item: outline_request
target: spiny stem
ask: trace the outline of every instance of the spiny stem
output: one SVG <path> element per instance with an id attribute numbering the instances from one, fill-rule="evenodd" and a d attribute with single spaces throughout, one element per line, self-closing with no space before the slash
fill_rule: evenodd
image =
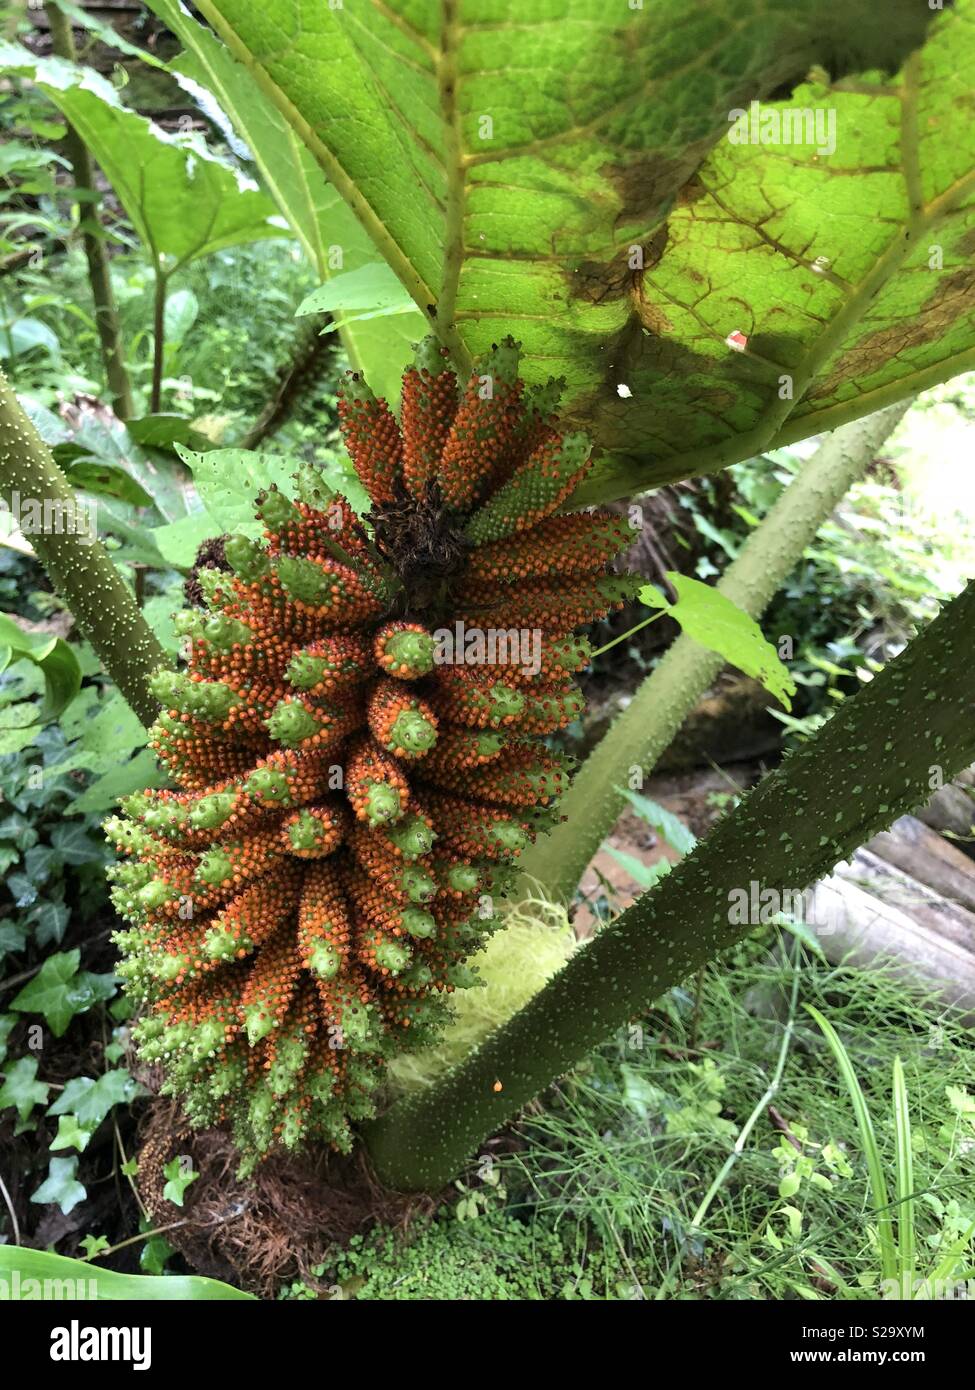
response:
<path id="1" fill-rule="evenodd" d="M 0 487 L 8 500 L 13 493 L 40 503 L 41 510 L 61 518 L 61 525 L 30 535 L 32 546 L 53 584 L 121 692 L 141 720 L 148 725 L 155 717 L 158 706 L 147 684 L 153 670 L 168 663 L 165 653 L 139 610 L 132 593 L 100 542 L 77 525 L 83 508 L 50 453 L 21 408 L 5 376 L 0 371 Z M 85 520 L 94 530 L 90 512 Z"/>

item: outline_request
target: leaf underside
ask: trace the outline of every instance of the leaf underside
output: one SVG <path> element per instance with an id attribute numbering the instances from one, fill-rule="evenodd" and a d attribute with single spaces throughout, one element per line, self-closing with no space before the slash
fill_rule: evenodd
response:
<path id="1" fill-rule="evenodd" d="M 201 0 L 200 9 L 313 155 L 461 366 L 509 331 L 523 341 L 525 378 L 566 377 L 568 414 L 595 437 L 599 468 L 577 501 L 605 500 L 725 466 L 760 450 L 829 428 L 975 366 L 971 332 L 975 124 L 969 118 L 975 79 L 975 0 L 935 15 L 914 0 L 855 0 L 824 13 L 819 0 L 654 0 L 639 8 L 590 0 L 362 0 L 333 9 L 317 0 Z M 835 113 L 835 151 L 814 143 L 732 145 L 728 114 L 755 99 L 765 106 Z M 725 344 L 734 331 L 749 339 L 742 353 Z"/>

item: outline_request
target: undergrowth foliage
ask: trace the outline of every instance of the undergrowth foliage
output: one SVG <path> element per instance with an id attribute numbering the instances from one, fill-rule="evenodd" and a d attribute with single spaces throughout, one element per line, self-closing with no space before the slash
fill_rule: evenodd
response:
<path id="1" fill-rule="evenodd" d="M 559 429 L 557 383 L 526 392 L 511 339 L 494 348 L 463 390 L 429 339 L 404 375 L 401 421 L 354 376 L 346 383 L 339 411 L 348 449 L 373 506 L 364 522 L 309 469 L 298 474 L 296 502 L 274 489 L 256 501 L 265 539 L 226 537 L 222 551 L 230 568 L 199 570 L 199 599 L 176 618 L 186 653 L 185 671 L 159 671 L 153 688 L 163 707 L 149 740 L 177 787 L 131 795 L 106 830 L 125 856 L 114 872 L 114 901 L 132 927 L 118 934 L 127 989 L 149 1009 L 138 1030 L 144 1059 L 164 1062 L 168 1084 L 197 1125 L 228 1121 L 248 1164 L 277 1144 L 292 1148 L 315 1136 L 347 1149 L 350 1122 L 371 1115 L 388 1058 L 431 1042 L 447 1017 L 446 996 L 478 981 L 468 962 L 495 926 L 490 905 L 521 849 L 552 821 L 568 767 L 540 741 L 579 715 L 583 701 L 571 675 L 587 663 L 589 646 L 573 632 L 621 603 L 634 584 L 605 570 L 627 539 L 619 519 L 601 514 L 556 514 L 589 469 L 587 440 Z M 480 638 L 507 633 L 506 643 L 486 642 L 471 666 L 442 642 L 459 624 Z M 511 640 L 530 636 L 531 660 Z"/>

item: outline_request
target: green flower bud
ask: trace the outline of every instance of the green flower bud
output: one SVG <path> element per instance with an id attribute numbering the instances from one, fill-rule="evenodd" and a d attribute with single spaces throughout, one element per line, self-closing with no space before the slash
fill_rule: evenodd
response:
<path id="1" fill-rule="evenodd" d="M 320 469 L 309 463 L 300 465 L 295 475 L 297 497 L 301 502 L 320 511 L 325 512 L 337 494 L 326 483 Z"/>
<path id="2" fill-rule="evenodd" d="M 412 958 L 412 953 L 406 944 L 384 936 L 376 943 L 375 952 L 377 962 L 380 967 L 388 970 L 394 975 L 398 975 L 409 965 Z"/>
<path id="3" fill-rule="evenodd" d="M 238 576 L 246 583 L 252 583 L 270 571 L 270 559 L 265 549 L 256 540 L 241 534 L 230 537 L 225 543 L 224 552 L 227 561 Z"/>
<path id="4" fill-rule="evenodd" d="M 234 958 L 240 948 L 249 951 L 252 947 L 252 943 L 246 938 L 238 939 L 233 932 L 222 926 L 215 925 L 208 930 L 204 942 L 204 951 L 210 959 L 226 961 Z"/>
<path id="5" fill-rule="evenodd" d="M 428 751 L 436 742 L 437 732 L 433 724 L 417 710 L 403 710 L 397 717 L 390 729 L 390 736 L 387 746 L 390 750 L 402 748 L 409 753 L 420 754 Z"/>
<path id="6" fill-rule="evenodd" d="M 487 832 L 489 840 L 507 853 L 519 853 L 529 842 L 528 834 L 517 823 L 509 821 L 496 821 L 489 828 Z"/>
<path id="7" fill-rule="evenodd" d="M 389 823 L 402 816 L 403 810 L 399 789 L 385 783 L 372 783 L 366 792 L 366 814 L 370 825 L 377 826 Z"/>
<path id="8" fill-rule="evenodd" d="M 522 692 L 515 688 L 499 682 L 492 686 L 489 693 L 492 707 L 492 715 L 496 718 L 515 717 L 522 712 L 525 706 L 525 698 Z"/>
<path id="9" fill-rule="evenodd" d="M 228 576 L 225 572 L 212 567 L 205 567 L 196 572 L 198 584 L 206 604 L 211 608 L 218 607 L 232 599 L 233 595 Z"/>
<path id="10" fill-rule="evenodd" d="M 430 901 L 435 897 L 437 889 L 434 881 L 428 873 L 414 865 L 406 865 L 400 873 L 400 884 L 412 903 L 420 903 Z"/>
<path id="11" fill-rule="evenodd" d="M 177 638 L 191 638 L 195 639 L 201 637 L 204 624 L 203 616 L 197 609 L 185 609 L 173 614 L 173 627 Z"/>
<path id="12" fill-rule="evenodd" d="M 478 872 L 472 865 L 464 863 L 452 864 L 447 868 L 445 877 L 447 886 L 453 891 L 466 894 L 476 891 L 480 886 L 481 878 Z"/>
<path id="13" fill-rule="evenodd" d="M 435 837 L 433 830 L 421 816 L 412 815 L 388 831 L 389 838 L 403 854 L 406 858 L 415 859 L 427 853 L 432 847 Z"/>
<path id="14" fill-rule="evenodd" d="M 183 695 L 189 683 L 188 679 L 183 675 L 175 671 L 165 668 L 160 668 L 152 674 L 149 680 L 150 690 L 155 699 L 166 706 L 179 708 L 178 701 Z"/>
<path id="15" fill-rule="evenodd" d="M 312 946 L 308 956 L 308 966 L 318 977 L 324 980 L 333 979 L 339 972 L 341 965 L 341 954 L 335 946 L 325 941 L 317 941 Z"/>
<path id="16" fill-rule="evenodd" d="M 309 690 L 316 686 L 330 670 L 331 664 L 326 657 L 313 655 L 304 651 L 299 651 L 291 658 L 285 673 L 286 677 L 291 684 L 302 690 Z"/>
<path id="17" fill-rule="evenodd" d="M 430 913 L 419 907 L 409 907 L 402 910 L 400 918 L 401 927 L 411 936 L 419 939 L 432 938 L 436 932 L 436 921 Z"/>
<path id="18" fill-rule="evenodd" d="M 326 603 L 330 598 L 334 579 L 315 561 L 299 557 L 283 556 L 276 562 L 276 573 L 284 590 L 290 597 L 310 605 L 318 605 Z"/>
<path id="19" fill-rule="evenodd" d="M 197 1061 L 202 1062 L 216 1055 L 224 1047 L 225 1037 L 223 1024 L 217 1019 L 210 1018 L 196 1024 L 190 1047 L 191 1056 Z"/>
<path id="20" fill-rule="evenodd" d="M 320 731 L 323 726 L 321 722 L 299 702 L 286 700 L 279 702 L 268 719 L 264 721 L 273 739 L 289 747 L 298 745 Z"/>
<path id="21" fill-rule="evenodd" d="M 413 963 L 400 977 L 401 982 L 409 988 L 420 989 L 427 989 L 433 981 L 433 973 L 429 966 L 423 961 Z"/>
<path id="22" fill-rule="evenodd" d="M 275 1026 L 275 1017 L 266 1006 L 253 1002 L 244 1009 L 244 1027 L 249 1045 L 254 1047 L 272 1032 Z"/>
<path id="23" fill-rule="evenodd" d="M 169 901 L 172 895 L 172 890 L 162 879 L 154 878 L 143 886 L 136 895 L 139 905 L 148 911 L 153 911 L 161 907 Z"/>
<path id="24" fill-rule="evenodd" d="M 300 851 L 311 851 L 320 848 L 324 840 L 324 829 L 321 823 L 307 810 L 302 810 L 299 814 L 299 819 L 288 827 L 288 834 L 289 840 L 294 849 Z"/>
<path id="25" fill-rule="evenodd" d="M 235 797 L 229 793 L 212 793 L 198 801 L 189 814 L 189 821 L 191 828 L 199 830 L 217 830 L 224 824 L 233 812 L 235 804 Z"/>
<path id="26" fill-rule="evenodd" d="M 252 643 L 254 635 L 251 629 L 243 623 L 222 614 L 217 614 L 209 619 L 204 626 L 202 635 L 215 649 L 224 652 L 228 651 L 236 644 L 243 646 Z"/>
<path id="27" fill-rule="evenodd" d="M 434 662 L 435 641 L 431 633 L 422 633 L 411 630 L 402 630 L 394 633 L 385 643 L 384 654 L 398 666 L 405 666 L 417 677 L 428 674 L 433 668 Z"/>
<path id="28" fill-rule="evenodd" d="M 163 802 L 151 805 L 144 815 L 144 823 L 149 830 L 165 835 L 175 833 L 187 825 L 190 819 L 190 814 L 183 803 Z"/>
<path id="29" fill-rule="evenodd" d="M 209 849 L 201 858 L 196 869 L 196 877 L 201 883 L 211 886 L 218 886 L 233 877 L 233 864 L 226 850 L 219 847 Z"/>
<path id="30" fill-rule="evenodd" d="M 448 983 L 458 989 L 465 989 L 483 986 L 483 982 L 475 971 L 462 962 L 448 966 L 446 976 Z"/>
<path id="31" fill-rule="evenodd" d="M 257 513 L 270 531 L 279 531 L 291 525 L 300 524 L 301 514 L 291 501 L 278 489 L 272 488 L 260 498 L 256 509 Z"/>
<path id="32" fill-rule="evenodd" d="M 258 768 L 249 775 L 244 785 L 245 792 L 254 799 L 285 805 L 290 804 L 291 798 L 290 786 L 284 773 L 271 768 Z"/>

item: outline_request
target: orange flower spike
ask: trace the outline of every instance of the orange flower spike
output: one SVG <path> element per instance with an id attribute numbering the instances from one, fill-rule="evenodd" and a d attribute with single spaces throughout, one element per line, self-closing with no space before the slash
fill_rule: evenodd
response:
<path id="1" fill-rule="evenodd" d="M 343 970 L 352 938 L 352 922 L 338 872 L 328 861 L 309 865 L 304 879 L 298 921 L 297 948 L 304 967 L 316 981 L 328 981 L 337 977 Z"/>
<path id="2" fill-rule="evenodd" d="M 249 974 L 240 1000 L 240 1021 L 250 1046 L 254 1047 L 283 1023 L 298 982 L 301 963 L 296 954 L 293 934 L 283 931 L 262 947 Z"/>
<path id="3" fill-rule="evenodd" d="M 414 365 L 407 368 L 404 374 L 401 404 L 401 425 L 404 444 L 403 457 L 403 477 L 405 488 L 413 497 L 423 498 L 436 475 L 441 456 L 457 412 L 457 378 L 446 362 L 446 350 L 440 347 L 435 338 L 427 337 L 418 346 Z"/>
<path id="4" fill-rule="evenodd" d="M 473 729 L 498 729 L 516 724 L 525 708 L 526 697 L 520 690 L 506 667 L 477 667 L 441 666 L 436 669 L 437 690 L 430 700 L 439 718 Z"/>
<path id="5" fill-rule="evenodd" d="M 519 347 L 509 335 L 485 355 L 467 384 L 442 454 L 437 475 L 444 501 L 457 510 L 467 510 L 488 488 L 514 439 L 520 419 L 520 403 L 523 385 L 518 376 Z"/>
<path id="6" fill-rule="evenodd" d="M 364 679 L 373 674 L 372 657 L 369 643 L 359 636 L 337 633 L 309 644 L 292 654 L 284 671 L 284 679 L 290 687 L 313 699 L 317 699 L 354 692 Z"/>
<path id="7" fill-rule="evenodd" d="M 561 728 L 579 714 L 583 699 L 570 678 L 589 658 L 589 646 L 571 636 L 572 625 L 603 614 L 626 593 L 620 580 L 599 574 L 620 541 L 614 521 L 554 515 L 588 462 L 582 440 L 561 438 L 550 387 L 522 396 L 510 340 L 482 363 L 458 408 L 453 374 L 429 343 L 403 384 L 404 441 L 385 406 L 348 382 L 341 413 L 349 447 L 375 504 L 367 528 L 310 467 L 298 468 L 296 501 L 272 487 L 257 503 L 265 542 L 241 534 L 223 541 L 229 571 L 197 566 L 195 606 L 176 618 L 186 664 L 181 675 L 159 677 L 164 708 L 149 738 L 181 789 L 138 793 L 106 829 L 126 857 L 113 871 L 113 899 L 131 925 L 118 935 L 128 987 L 144 1007 L 136 1033 L 145 1060 L 161 1061 L 194 1126 L 228 1122 L 249 1165 L 274 1148 L 312 1138 L 348 1150 L 352 1124 L 371 1115 L 383 1068 L 396 1051 L 433 1042 L 444 1017 L 441 996 L 475 981 L 465 963 L 492 930 L 480 913 L 481 894 L 500 891 L 522 846 L 547 822 L 566 775 L 559 760 L 527 738 Z M 460 620 L 477 629 L 528 630 L 530 649 L 443 661 L 433 630 Z"/>
<path id="8" fill-rule="evenodd" d="M 374 925 L 395 935 L 404 935 L 425 941 L 436 934 L 436 920 L 428 908 L 414 904 L 391 903 L 388 894 L 368 875 L 358 868 L 348 871 L 345 877 L 346 890 L 357 914 Z"/>
<path id="9" fill-rule="evenodd" d="M 373 827 L 397 821 L 403 816 L 409 803 L 410 790 L 408 780 L 393 758 L 384 752 L 371 738 L 356 738 L 349 752 L 346 767 L 346 791 L 356 818 Z"/>
<path id="10" fill-rule="evenodd" d="M 425 701 L 391 680 L 383 678 L 377 681 L 367 707 L 367 715 L 370 731 L 380 746 L 399 758 L 411 760 L 421 758 L 434 746 L 437 736 L 438 721 L 431 706 Z"/>
<path id="11" fill-rule="evenodd" d="M 566 385 L 565 377 L 547 379 L 546 383 L 531 387 L 524 394 L 520 421 L 506 457 L 496 476 L 496 486 L 500 487 L 541 447 L 557 439 L 561 433 L 557 413 L 560 399 Z"/>
<path id="12" fill-rule="evenodd" d="M 438 772 L 450 770 L 464 771 L 489 763 L 500 756 L 506 741 L 505 736 L 496 730 L 467 728 L 460 726 L 443 724 L 439 727 L 437 742 L 425 758 L 422 767 L 423 777 L 436 781 Z"/>
<path id="13" fill-rule="evenodd" d="M 620 518 L 611 514 L 578 513 L 546 518 L 529 532 L 476 548 L 471 553 L 465 584 L 511 584 L 550 576 L 562 579 L 603 569 L 632 539 L 632 534 Z"/>
<path id="14" fill-rule="evenodd" d="M 501 808 L 446 794 L 437 794 L 428 798 L 428 804 L 438 836 L 443 843 L 438 843 L 438 852 L 446 848 L 467 859 L 487 858 L 496 860 L 510 858 L 519 854 L 532 838 L 529 827 Z"/>
<path id="15" fill-rule="evenodd" d="M 365 826 L 357 825 L 349 836 L 348 845 L 363 872 L 374 879 L 395 904 L 405 906 L 411 904 L 424 906 L 433 900 L 437 892 L 437 883 L 425 862 L 407 861 L 394 845 L 383 840 Z"/>
<path id="16" fill-rule="evenodd" d="M 544 805 L 563 794 L 568 789 L 569 779 L 566 760 L 539 752 L 533 745 L 521 745 L 510 749 L 497 760 L 483 767 L 446 769 L 432 778 L 439 787 L 486 801 L 522 806 Z"/>
<path id="17" fill-rule="evenodd" d="M 383 399 L 378 399 L 356 373 L 348 373 L 341 384 L 338 409 L 342 434 L 359 478 L 374 504 L 381 505 L 392 501 L 396 494 L 396 486 L 401 477 L 403 442 L 396 419 Z"/>
<path id="18" fill-rule="evenodd" d="M 285 921 L 296 906 L 300 887 L 300 879 L 296 872 L 284 867 L 278 875 L 262 879 L 244 888 L 213 920 L 207 931 L 204 950 L 213 963 L 243 958 L 265 943 Z"/>
<path id="19" fill-rule="evenodd" d="M 563 436 L 554 435 L 545 440 L 472 517 L 466 528 L 466 534 L 476 546 L 500 540 L 511 535 L 530 530 L 546 517 L 552 515 L 569 497 L 588 470 L 590 443 L 585 435 L 577 433 Z"/>
<path id="20" fill-rule="evenodd" d="M 566 635 L 614 610 L 620 609 L 642 586 L 643 581 L 637 576 L 602 575 L 597 577 L 581 576 L 560 584 L 552 581 L 536 581 L 514 586 L 483 587 L 475 598 L 459 602 L 462 620 L 470 625 L 479 622 L 503 630 L 511 629 L 548 630 L 555 634 Z"/>

